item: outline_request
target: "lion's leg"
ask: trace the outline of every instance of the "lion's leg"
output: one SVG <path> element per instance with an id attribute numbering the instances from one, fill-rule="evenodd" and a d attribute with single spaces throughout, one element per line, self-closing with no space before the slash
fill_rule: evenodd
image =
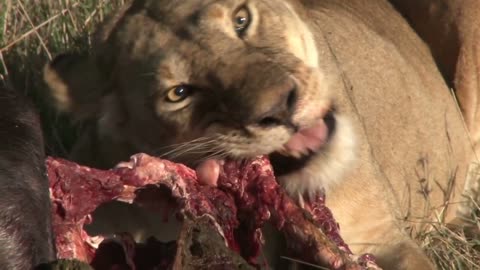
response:
<path id="1" fill-rule="evenodd" d="M 427 270 L 435 268 L 428 258 L 413 240 L 407 239 L 405 241 L 392 245 L 382 246 L 377 253 L 376 257 L 377 259 L 377 263 L 384 269 L 397 270 L 418 269 Z"/>
<path id="2" fill-rule="evenodd" d="M 364 229 L 362 230 L 349 231 L 345 226 L 341 227 L 345 229 L 345 239 L 357 256 L 366 253 L 374 254 L 377 263 L 382 269 L 395 270 L 434 270 L 435 268 L 426 254 L 416 242 L 408 236 L 406 232 L 402 231 L 401 224 L 395 223 L 393 220 L 385 219 L 380 221 L 376 220 L 363 221 L 364 225 L 359 227 Z"/>
<path id="3" fill-rule="evenodd" d="M 346 179 L 343 184 L 327 193 L 326 202 L 340 226 L 340 234 L 354 254 L 358 255 L 369 253 L 375 256 L 378 264 L 382 269 L 395 270 L 431 270 L 435 269 L 426 254 L 410 236 L 405 229 L 408 225 L 402 217 L 399 205 L 391 189 L 382 184 L 383 178 L 376 173 L 373 168 L 365 168 L 351 175 L 352 179 Z M 349 201 L 344 198 L 351 198 Z"/>

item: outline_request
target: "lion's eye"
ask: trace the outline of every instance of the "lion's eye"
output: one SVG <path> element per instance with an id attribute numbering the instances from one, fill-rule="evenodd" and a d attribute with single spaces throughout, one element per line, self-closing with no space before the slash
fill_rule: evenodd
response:
<path id="1" fill-rule="evenodd" d="M 183 85 L 179 85 L 172 88 L 168 91 L 166 96 L 166 100 L 170 102 L 178 102 L 182 101 L 191 95 L 191 89 L 187 86 Z"/>
<path id="2" fill-rule="evenodd" d="M 247 7 L 243 7 L 239 9 L 238 9 L 235 14 L 233 20 L 234 26 L 237 33 L 237 34 L 242 35 L 244 32 L 248 27 L 251 21 L 251 16 L 249 11 Z"/>

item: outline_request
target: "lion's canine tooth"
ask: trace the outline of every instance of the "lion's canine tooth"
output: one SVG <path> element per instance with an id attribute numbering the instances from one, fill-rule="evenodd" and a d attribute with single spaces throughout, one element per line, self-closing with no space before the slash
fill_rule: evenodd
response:
<path id="1" fill-rule="evenodd" d="M 291 157 L 292 155 L 293 157 L 298 159 L 302 157 L 303 154 L 301 152 L 297 151 L 291 151 L 290 153 Z"/>
<path id="2" fill-rule="evenodd" d="M 289 157 L 290 155 L 290 153 L 284 148 L 277 150 L 277 154 L 278 153 L 283 156 Z"/>

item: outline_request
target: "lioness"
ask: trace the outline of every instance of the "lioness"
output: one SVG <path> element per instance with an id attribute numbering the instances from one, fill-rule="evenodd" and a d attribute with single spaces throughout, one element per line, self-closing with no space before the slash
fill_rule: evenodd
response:
<path id="1" fill-rule="evenodd" d="M 454 217 L 454 208 L 445 203 L 460 203 L 468 159 L 471 155 L 462 119 L 427 47 L 386 0 L 302 0 L 180 0 L 135 0 L 101 27 L 90 55 L 62 55 L 45 68 L 45 77 L 58 108 L 71 114 L 79 122 L 92 124 L 75 147 L 71 157 L 79 162 L 100 167 L 109 167 L 137 152 L 146 152 L 197 167 L 207 180 L 215 180 L 215 174 L 202 169 L 219 170 L 224 157 L 243 158 L 264 154 L 269 155 L 279 180 L 290 194 L 301 202 L 321 189 L 325 190 L 328 204 L 339 223 L 343 236 L 355 253 L 373 252 L 383 269 L 433 269 L 432 265 L 404 228 L 420 229 L 426 218 L 436 214 Z"/>

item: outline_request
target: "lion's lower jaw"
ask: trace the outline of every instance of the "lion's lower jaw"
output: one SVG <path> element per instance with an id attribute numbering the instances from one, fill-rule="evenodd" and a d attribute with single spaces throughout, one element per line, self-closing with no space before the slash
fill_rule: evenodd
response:
<path id="1" fill-rule="evenodd" d="M 345 174 L 351 171 L 356 159 L 356 142 L 352 125 L 347 117 L 340 115 L 335 115 L 336 125 L 336 129 L 329 143 L 314 156 L 305 167 L 297 171 L 278 177 L 279 181 L 289 194 L 294 197 L 306 195 L 311 196 L 317 192 L 323 190 L 328 194 L 328 190 L 342 182 Z"/>

